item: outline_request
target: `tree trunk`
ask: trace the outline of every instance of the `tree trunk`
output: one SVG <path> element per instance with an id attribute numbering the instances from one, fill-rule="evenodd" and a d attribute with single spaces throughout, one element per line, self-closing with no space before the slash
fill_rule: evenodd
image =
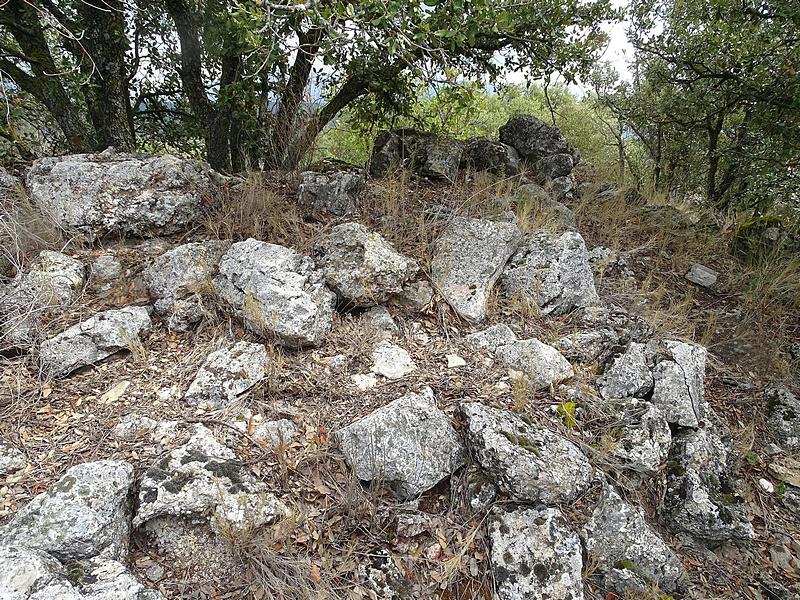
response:
<path id="1" fill-rule="evenodd" d="M 706 192 L 709 203 L 716 205 L 718 201 L 717 178 L 720 157 L 718 151 L 719 138 L 724 120 L 724 116 L 721 115 L 715 120 L 709 117 L 706 120 L 708 141 L 707 146 L 707 156 L 708 168 L 706 186 Z"/>

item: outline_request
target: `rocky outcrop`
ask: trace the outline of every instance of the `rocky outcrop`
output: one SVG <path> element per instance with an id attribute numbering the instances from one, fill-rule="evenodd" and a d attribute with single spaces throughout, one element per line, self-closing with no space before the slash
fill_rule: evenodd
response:
<path id="1" fill-rule="evenodd" d="M 420 268 L 417 262 L 395 251 L 394 247 L 379 234 L 371 231 L 359 223 L 346 223 L 336 226 L 315 244 L 313 256 L 329 287 L 344 301 L 355 306 L 372 306 L 386 301 L 393 294 L 401 293 L 404 285 L 414 277 Z"/>
<path id="2" fill-rule="evenodd" d="M 618 356 L 597 381 L 600 393 L 606 399 L 633 397 L 644 397 L 652 391 L 654 383 L 653 375 L 648 364 L 644 344 L 634 342 L 629 345 L 625 352 Z"/>
<path id="3" fill-rule="evenodd" d="M 574 376 L 574 370 L 568 361 L 554 348 L 536 339 L 519 340 L 499 347 L 495 352 L 499 361 L 510 369 L 521 372 L 529 385 L 538 390 L 547 389 L 554 385 Z"/>
<path id="4" fill-rule="evenodd" d="M 208 408 L 217 409 L 227 406 L 264 378 L 268 361 L 267 351 L 265 345 L 242 341 L 231 346 L 210 353 L 195 377 L 184 397 L 189 404 L 196 405 L 201 404 Z"/>
<path id="5" fill-rule="evenodd" d="M 185 244 L 168 251 L 157 258 L 142 273 L 143 281 L 154 303 L 154 308 L 158 314 L 166 318 L 168 328 L 179 331 L 186 331 L 194 324 L 200 321 L 207 312 L 208 297 L 212 290 L 211 280 L 217 273 L 219 263 L 223 255 L 231 246 L 231 242 L 223 241 L 210 240 Z"/>
<path id="6" fill-rule="evenodd" d="M 214 186 L 211 171 L 204 165 L 195 161 L 181 159 L 168 154 L 157 156 L 107 152 L 97 154 L 83 154 L 44 158 L 35 161 L 27 176 L 27 184 L 34 204 L 66 230 L 76 230 L 91 240 L 110 234 L 140 236 L 170 234 L 187 228 L 201 219 L 206 201 L 205 197 L 211 195 Z"/>
<path id="7" fill-rule="evenodd" d="M 612 406 L 621 425 L 608 436 L 609 451 L 621 464 L 623 468 L 643 476 L 656 476 L 660 467 L 667 458 L 672 440 L 670 427 L 662 411 L 651 403 L 643 400 L 629 398 L 613 402 Z"/>
<path id="8" fill-rule="evenodd" d="M 510 177 L 519 174 L 519 156 L 515 149 L 507 144 L 494 141 L 484 137 L 477 136 L 465 140 L 461 157 L 461 168 L 470 169 L 474 171 L 488 171 L 500 177 Z"/>
<path id="9" fill-rule="evenodd" d="M 664 343 L 665 348 L 653 370 L 654 386 L 651 401 L 662 410 L 669 422 L 684 427 L 698 427 L 706 416 L 708 410 L 704 395 L 704 382 L 707 351 L 701 346 L 667 339 Z"/>
<path id="10" fill-rule="evenodd" d="M 587 489 L 593 477 L 593 470 L 586 456 L 572 442 L 545 428 L 528 423 L 516 415 L 507 411 L 488 407 L 476 402 L 467 402 L 461 404 L 460 411 L 467 423 L 467 440 L 471 452 L 484 470 L 488 472 L 497 485 L 515 500 L 553 505 L 570 502 Z"/>
<path id="11" fill-rule="evenodd" d="M 784 447 L 792 450 L 800 448 L 800 401 L 786 386 L 778 384 L 770 384 L 765 390 L 768 412 L 768 423 L 770 434 Z"/>
<path id="12" fill-rule="evenodd" d="M 338 216 L 345 216 L 355 214 L 358 209 L 358 198 L 365 185 L 366 179 L 364 172 L 357 167 L 341 163 L 334 169 L 312 170 L 304 171 L 300 174 L 301 180 L 299 187 L 298 204 L 306 210 L 326 212 Z"/>
<path id="13" fill-rule="evenodd" d="M 35 345 L 43 319 L 75 301 L 79 295 L 85 282 L 85 269 L 83 263 L 59 252 L 49 251 L 42 251 L 32 263 L 26 272 L 19 272 L 13 280 L 0 291 L 0 350 L 17 349 L 27 350 Z"/>
<path id="14" fill-rule="evenodd" d="M 418 175 L 435 179 L 453 180 L 457 174 L 463 150 L 463 143 L 446 137 L 438 137 L 430 133 L 409 129 L 402 129 L 393 131 L 382 131 L 376 136 L 373 146 L 373 153 L 370 160 L 370 174 L 374 177 L 383 177 L 401 168 L 410 168 Z"/>
<path id="15" fill-rule="evenodd" d="M 124 349 L 130 349 L 140 343 L 140 337 L 150 331 L 151 323 L 147 308 L 130 306 L 122 309 L 103 311 L 88 319 L 69 328 L 54 337 L 42 342 L 39 349 L 40 361 L 45 371 L 52 376 L 64 376 L 79 368 L 96 363 Z"/>
<path id="16" fill-rule="evenodd" d="M 514 147 L 523 159 L 533 162 L 555 155 L 564 154 L 570 154 L 571 149 L 558 129 L 533 116 L 525 115 L 516 115 L 499 129 L 500 141 Z"/>
<path id="17" fill-rule="evenodd" d="M 486 318 L 486 304 L 492 289 L 507 261 L 516 250 L 523 236 L 514 224 L 457 217 L 445 228 L 437 242 L 431 266 L 432 282 L 446 300 L 460 316 L 473 323 L 479 323 Z"/>
<path id="18" fill-rule="evenodd" d="M 268 338 L 276 337 L 278 341 L 288 346 L 299 347 L 320 344 L 329 330 L 335 309 L 336 297 L 324 284 L 322 272 L 316 269 L 312 260 L 288 248 L 251 239 L 233 244 L 221 260 L 218 274 L 212 282 L 219 297 L 241 318 L 248 329 Z"/>
<path id="19" fill-rule="evenodd" d="M 510 259 L 502 274 L 501 282 L 505 292 L 509 295 L 526 297 L 538 305 L 544 314 L 560 315 L 579 308 L 599 304 L 599 298 L 595 289 L 593 274 L 589 264 L 586 246 L 580 234 L 568 231 L 559 236 L 542 232 L 527 237 Z"/>
<path id="20" fill-rule="evenodd" d="M 511 510 L 493 509 L 489 521 L 488 530 L 491 547 L 491 559 L 498 600 L 527 600 L 531 598 L 539 598 L 551 600 L 583 600 L 582 559 L 582 547 L 578 535 L 570 529 L 563 515 L 557 508 L 520 508 Z"/>
<path id="21" fill-rule="evenodd" d="M 384 482 L 392 487 L 401 498 L 413 498 L 431 488 L 465 464 L 466 454 L 462 444 L 448 417 L 437 408 L 430 388 L 426 388 L 420 393 L 410 393 L 373 412 L 337 432 L 335 437 L 348 463 L 360 480 Z"/>

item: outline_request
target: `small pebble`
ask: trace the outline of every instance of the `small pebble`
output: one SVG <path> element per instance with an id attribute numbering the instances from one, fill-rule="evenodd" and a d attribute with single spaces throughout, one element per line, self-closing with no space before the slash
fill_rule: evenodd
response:
<path id="1" fill-rule="evenodd" d="M 769 481 L 763 478 L 761 478 L 758 482 L 761 488 L 766 492 L 770 494 L 774 493 L 774 485 Z"/>

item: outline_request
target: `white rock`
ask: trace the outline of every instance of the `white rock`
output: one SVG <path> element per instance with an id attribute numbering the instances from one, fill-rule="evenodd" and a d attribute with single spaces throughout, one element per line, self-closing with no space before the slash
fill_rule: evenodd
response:
<path id="1" fill-rule="evenodd" d="M 782 446 L 792 450 L 800 448 L 800 400 L 785 385 L 777 384 L 771 384 L 766 387 L 765 392 L 768 414 L 767 422 L 771 436 L 775 437 Z"/>
<path id="2" fill-rule="evenodd" d="M 634 343 L 630 344 L 626 351 L 615 359 L 612 364 L 597 381 L 601 395 L 606 399 L 633 397 L 643 397 L 651 391 L 654 385 L 653 376 L 647 362 L 644 344 Z"/>
<path id="3" fill-rule="evenodd" d="M 4 476 L 24 468 L 26 466 L 27 462 L 23 453 L 13 446 L 2 441 L 0 441 L 0 477 Z"/>
<path id="4" fill-rule="evenodd" d="M 775 489 L 773 484 L 768 480 L 761 477 L 758 481 L 759 485 L 766 493 L 770 494 L 774 493 Z"/>
<path id="5" fill-rule="evenodd" d="M 365 177 L 363 172 L 354 169 L 347 171 L 326 172 L 312 171 L 305 171 L 301 173 L 298 204 L 308 210 L 323 211 L 339 216 L 349 215 L 357 212 L 357 202 L 358 196 L 365 184 Z"/>
<path id="6" fill-rule="evenodd" d="M 474 349 L 486 349 L 494 353 L 499 347 L 510 344 L 517 341 L 517 337 L 511 329 L 506 324 L 497 324 L 482 331 L 470 334 L 465 337 L 465 342 Z"/>
<path id="7" fill-rule="evenodd" d="M 114 254 L 103 254 L 95 258 L 91 266 L 91 270 L 92 278 L 97 281 L 104 282 L 115 280 L 121 276 L 123 271 L 123 266 L 119 259 Z"/>
<path id="8" fill-rule="evenodd" d="M 21 545 L 7 545 L 0 542 L 0 599 L 9 600 L 83 600 L 82 596 L 73 586 L 69 580 L 67 572 L 58 561 L 44 552 Z"/>
<path id="9" fill-rule="evenodd" d="M 446 357 L 447 363 L 447 368 L 452 369 L 463 367 L 468 363 L 464 360 L 461 356 L 454 354 L 447 354 Z"/>
<path id="10" fill-rule="evenodd" d="M 673 360 L 664 359 L 653 367 L 654 386 L 651 401 L 665 413 L 668 422 L 684 427 L 698 427 L 708 412 L 707 404 L 704 398 L 704 379 L 707 351 L 702 346 L 669 340 L 664 343 Z"/>
<path id="11" fill-rule="evenodd" d="M 370 370 L 375 374 L 383 376 L 389 379 L 399 379 L 408 375 L 415 371 L 418 368 L 406 350 L 385 340 L 378 343 L 373 351 L 372 356 L 373 365 Z"/>
<path id="12" fill-rule="evenodd" d="M 690 270 L 686 273 L 685 278 L 689 281 L 699 286 L 708 288 L 713 287 L 717 280 L 719 273 L 716 271 L 699 263 L 695 263 L 690 266 Z"/>
<path id="13" fill-rule="evenodd" d="M 662 411 L 651 403 L 643 400 L 630 398 L 613 402 L 613 408 L 617 411 L 621 425 L 612 437 L 610 453 L 622 462 L 624 467 L 642 475 L 655 476 L 668 456 L 672 437 L 669 425 Z"/>
<path id="14" fill-rule="evenodd" d="M 362 391 L 366 391 L 376 386 L 377 384 L 377 379 L 375 375 L 371 374 L 355 374 L 350 377 L 353 383 L 358 389 Z"/>
<path id="15" fill-rule="evenodd" d="M 501 363 L 511 369 L 522 372 L 530 384 L 537 389 L 546 389 L 562 381 L 569 379 L 574 376 L 574 370 L 568 361 L 554 348 L 536 339 L 525 339 L 501 346 L 497 349 L 496 354 Z"/>
<path id="16" fill-rule="evenodd" d="M 210 353 L 192 382 L 184 398 L 191 405 L 202 404 L 210 408 L 217 409 L 225 407 L 264 378 L 268 361 L 267 348 L 262 344 L 241 341 L 231 346 Z"/>

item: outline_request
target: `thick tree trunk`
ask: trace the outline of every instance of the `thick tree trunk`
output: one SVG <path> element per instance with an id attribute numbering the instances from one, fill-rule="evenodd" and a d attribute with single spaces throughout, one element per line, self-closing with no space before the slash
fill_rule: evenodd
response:
<path id="1" fill-rule="evenodd" d="M 719 168 L 719 162 L 720 158 L 718 150 L 719 138 L 724 120 L 724 116 L 720 115 L 715 120 L 710 117 L 706 119 L 707 129 L 707 158 L 708 168 L 706 182 L 706 193 L 709 203 L 716 205 L 718 202 L 717 175 Z"/>

